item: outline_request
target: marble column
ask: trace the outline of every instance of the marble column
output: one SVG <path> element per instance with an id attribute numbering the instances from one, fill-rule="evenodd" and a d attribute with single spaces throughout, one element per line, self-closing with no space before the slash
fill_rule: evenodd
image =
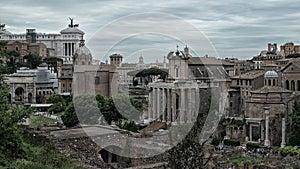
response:
<path id="1" fill-rule="evenodd" d="M 180 100 L 180 114 L 179 123 L 183 123 L 185 122 L 186 106 L 185 90 L 186 89 L 182 88 L 179 90 L 181 91 Z"/>
<path id="2" fill-rule="evenodd" d="M 153 89 L 152 93 L 153 91 L 153 100 L 152 105 L 153 103 L 152 108 L 152 116 L 153 120 L 156 120 L 157 106 L 157 91 L 156 90 L 158 89 L 154 88 Z"/>
<path id="3" fill-rule="evenodd" d="M 189 88 L 188 91 L 188 97 L 186 98 L 188 107 L 186 110 L 187 123 L 191 123 L 192 121 L 192 112 L 193 114 L 192 105 L 193 107 L 192 102 L 193 98 L 192 97 L 192 88 Z"/>
<path id="4" fill-rule="evenodd" d="M 162 88 L 161 95 L 162 93 L 162 104 L 161 108 L 163 109 L 161 109 L 162 115 L 162 121 L 165 122 L 166 122 L 166 99 L 165 88 Z"/>
<path id="5" fill-rule="evenodd" d="M 159 119 L 161 112 L 161 93 L 160 88 L 157 88 L 156 93 L 157 91 L 157 101 L 156 99 L 157 103 L 157 108 L 156 112 L 157 110 L 155 118 L 158 120 L 160 120 L 160 117 Z"/>
<path id="6" fill-rule="evenodd" d="M 196 90 L 195 93 L 195 99 L 194 110 L 195 108 L 193 116 L 195 118 L 197 118 L 197 117 L 199 113 L 200 100 L 201 102 L 200 98 L 199 89 L 198 87 L 194 90 Z"/>
<path id="7" fill-rule="evenodd" d="M 172 101 L 171 109 L 172 107 L 172 113 L 171 111 L 172 115 L 172 122 L 175 122 L 176 120 L 176 93 L 174 89 L 171 93 L 171 99 L 172 97 L 171 103 Z"/>
<path id="8" fill-rule="evenodd" d="M 171 102 L 172 98 L 171 97 L 171 93 L 170 89 L 167 89 L 166 95 L 167 103 L 167 122 L 171 122 L 172 121 L 171 116 L 172 118 L 171 112 L 172 114 L 171 109 Z"/>
<path id="9" fill-rule="evenodd" d="M 282 118 L 282 135 L 281 148 L 284 148 L 286 144 L 285 137 L 286 126 L 285 122 L 285 118 Z"/>
<path id="10" fill-rule="evenodd" d="M 266 146 L 270 146 L 269 133 L 269 113 L 270 107 L 264 107 L 265 119 L 265 138 L 264 145 Z"/>
<path id="11" fill-rule="evenodd" d="M 152 113 L 153 107 L 153 90 L 149 93 L 148 104 L 148 118 L 149 122 L 151 122 L 153 117 L 152 115 L 153 111 Z"/>

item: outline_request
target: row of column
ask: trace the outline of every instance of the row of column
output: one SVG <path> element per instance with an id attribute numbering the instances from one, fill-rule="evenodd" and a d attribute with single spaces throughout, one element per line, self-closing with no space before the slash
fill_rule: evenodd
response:
<path id="1" fill-rule="evenodd" d="M 64 56 L 72 56 L 74 54 L 75 50 L 75 43 L 64 43 Z"/>
<path id="2" fill-rule="evenodd" d="M 155 120 L 160 120 L 164 122 L 172 122 L 187 123 L 191 123 L 195 119 L 197 115 L 198 105 L 200 100 L 199 89 L 197 88 L 181 88 L 176 90 L 168 88 L 153 88 L 149 94 L 149 98 L 148 117 L 150 121 Z"/>

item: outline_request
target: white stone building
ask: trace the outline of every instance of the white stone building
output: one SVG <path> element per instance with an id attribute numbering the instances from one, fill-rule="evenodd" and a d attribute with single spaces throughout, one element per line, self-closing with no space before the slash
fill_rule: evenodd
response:
<path id="1" fill-rule="evenodd" d="M 0 25 L 0 41 L 6 40 L 7 41 L 30 41 L 34 43 L 43 43 L 47 46 L 48 50 L 48 55 L 50 56 L 54 56 L 63 59 L 64 63 L 72 63 L 73 59 L 72 60 L 73 55 L 78 48 L 79 48 L 80 40 L 83 40 L 84 34 L 84 32 L 78 28 L 79 26 L 78 24 L 74 24 L 72 18 L 70 18 L 70 23 L 67 28 L 64 29 L 59 32 L 61 33 L 36 33 L 36 29 L 26 29 L 26 33 L 20 34 L 14 34 L 5 29 L 5 25 L 4 24 Z"/>

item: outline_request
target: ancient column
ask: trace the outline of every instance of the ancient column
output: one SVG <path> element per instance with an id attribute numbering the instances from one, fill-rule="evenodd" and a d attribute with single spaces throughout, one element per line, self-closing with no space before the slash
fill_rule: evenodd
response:
<path id="1" fill-rule="evenodd" d="M 156 90 L 158 89 L 155 88 L 154 87 L 152 92 L 153 94 L 153 100 L 152 104 L 153 102 L 152 109 L 152 116 L 153 120 L 156 120 L 157 106 L 157 91 Z"/>
<path id="2" fill-rule="evenodd" d="M 162 122 L 166 122 L 166 99 L 165 88 L 162 88 L 162 94 L 161 92 L 162 96 L 162 107 L 161 105 L 162 109 L 161 108 L 162 115 Z"/>
<path id="3" fill-rule="evenodd" d="M 167 93 L 166 97 L 167 101 L 167 106 L 166 104 L 167 108 L 167 122 L 171 122 L 172 121 L 171 116 L 172 118 L 171 112 L 172 114 L 171 109 L 171 99 L 172 101 L 170 89 L 167 89 L 166 95 Z"/>
<path id="4" fill-rule="evenodd" d="M 193 114 L 192 110 L 193 112 L 192 105 L 193 107 L 192 102 L 193 98 L 192 97 L 192 88 L 189 88 L 188 91 L 188 97 L 185 99 L 187 99 L 188 107 L 186 111 L 187 119 L 187 123 L 191 123 L 192 121 L 192 112 Z"/>
<path id="5" fill-rule="evenodd" d="M 179 89 L 181 90 L 180 101 L 180 112 L 179 112 L 180 114 L 179 123 L 184 123 L 185 121 L 186 106 L 185 89 L 183 88 Z"/>
<path id="6" fill-rule="evenodd" d="M 156 99 L 157 103 L 157 110 L 155 118 L 160 121 L 160 117 L 159 119 L 161 112 L 161 92 L 160 88 L 157 88 L 157 101 Z"/>
<path id="7" fill-rule="evenodd" d="M 195 118 L 197 118 L 199 112 L 200 100 L 201 102 L 200 98 L 199 89 L 200 88 L 196 87 L 195 97 L 195 101 L 194 108 L 195 109 L 193 113 L 194 113 L 193 116 Z"/>
<path id="8" fill-rule="evenodd" d="M 176 93 L 174 88 L 171 92 L 172 103 L 171 108 L 172 106 L 172 113 L 171 111 L 172 115 L 172 122 L 175 122 L 176 120 Z"/>
<path id="9" fill-rule="evenodd" d="M 153 117 L 152 114 L 153 116 L 152 112 L 153 114 L 152 109 L 153 111 L 153 91 L 154 90 L 150 91 L 148 101 L 148 118 L 149 122 L 151 122 Z"/>
<path id="10" fill-rule="evenodd" d="M 285 118 L 282 118 L 282 135 L 281 148 L 285 147 L 286 143 L 285 138 L 285 133 L 286 127 L 285 122 Z"/>
<path id="11" fill-rule="evenodd" d="M 264 107 L 265 119 L 265 138 L 264 145 L 266 146 L 270 146 L 269 135 L 269 113 L 270 107 Z"/>

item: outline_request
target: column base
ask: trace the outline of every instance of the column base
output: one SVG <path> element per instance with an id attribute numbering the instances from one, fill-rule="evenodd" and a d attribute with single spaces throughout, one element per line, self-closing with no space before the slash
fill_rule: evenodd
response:
<path id="1" fill-rule="evenodd" d="M 286 143 L 281 143 L 281 148 L 284 148 L 286 145 Z"/>
<path id="2" fill-rule="evenodd" d="M 270 146 L 270 141 L 269 140 L 265 140 L 264 142 L 264 146 Z"/>

